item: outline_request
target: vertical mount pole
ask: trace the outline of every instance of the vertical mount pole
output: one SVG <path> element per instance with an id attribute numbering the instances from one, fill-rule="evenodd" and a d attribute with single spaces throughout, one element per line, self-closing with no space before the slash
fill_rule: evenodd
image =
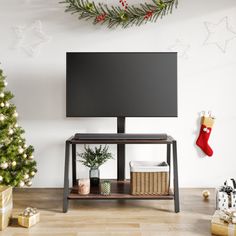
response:
<path id="1" fill-rule="evenodd" d="M 117 179 L 118 181 L 122 181 L 125 180 L 125 144 L 117 144 Z M 125 133 L 125 117 L 117 117 L 117 133 Z"/>

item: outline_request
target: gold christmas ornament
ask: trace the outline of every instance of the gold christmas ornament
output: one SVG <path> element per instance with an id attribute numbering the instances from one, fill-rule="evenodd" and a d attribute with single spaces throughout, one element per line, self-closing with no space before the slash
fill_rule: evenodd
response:
<path id="1" fill-rule="evenodd" d="M 8 84 L 6 80 L 4 80 L 4 86 L 7 86 Z"/>
<path id="2" fill-rule="evenodd" d="M 14 126 L 15 128 L 19 128 L 17 127 L 19 126 L 17 122 Z"/>
<path id="3" fill-rule="evenodd" d="M 2 182 L 3 178 L 4 177 L 0 176 L 0 182 Z"/>
<path id="4" fill-rule="evenodd" d="M 2 102 L 0 105 L 2 107 L 4 107 L 6 105 Z"/>
<path id="5" fill-rule="evenodd" d="M 27 146 L 26 143 L 25 145 L 24 143 L 23 148 L 25 148 L 26 150 Z"/>
<path id="6" fill-rule="evenodd" d="M 16 111 L 13 115 L 14 117 L 18 117 L 18 113 Z"/>
<path id="7" fill-rule="evenodd" d="M 15 167 L 17 163 L 15 162 L 17 161 L 14 161 L 10 164 L 14 167 Z"/>
<path id="8" fill-rule="evenodd" d="M 211 193 L 207 190 L 204 190 L 202 193 L 203 198 L 206 200 L 209 198 L 210 194 Z"/>
<path id="9" fill-rule="evenodd" d="M 23 158 L 27 158 L 27 155 L 25 154 L 23 154 Z"/>
<path id="10" fill-rule="evenodd" d="M 30 156 L 29 157 L 30 160 L 34 159 L 34 156 L 32 155 Z"/>
<path id="11" fill-rule="evenodd" d="M 32 176 L 36 175 L 35 174 L 35 172 L 33 171 L 29 174 Z"/>
<path id="12" fill-rule="evenodd" d="M 4 93 L 0 93 L 0 98 L 4 98 L 5 94 L 4 96 Z"/>

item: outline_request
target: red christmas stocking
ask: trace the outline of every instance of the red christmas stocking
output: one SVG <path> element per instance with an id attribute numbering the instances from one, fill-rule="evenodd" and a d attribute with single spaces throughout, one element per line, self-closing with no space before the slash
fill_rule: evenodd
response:
<path id="1" fill-rule="evenodd" d="M 199 136 L 196 142 L 197 146 L 199 146 L 202 150 L 207 156 L 211 156 L 213 155 L 213 151 L 209 145 L 208 142 L 211 132 L 213 124 L 214 124 L 214 118 L 210 117 L 207 117 L 203 116 L 202 119 L 201 123 L 201 127 L 200 131 Z"/>

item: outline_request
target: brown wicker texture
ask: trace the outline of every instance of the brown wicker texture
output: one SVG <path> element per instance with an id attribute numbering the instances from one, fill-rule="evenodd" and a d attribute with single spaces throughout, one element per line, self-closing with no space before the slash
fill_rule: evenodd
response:
<path id="1" fill-rule="evenodd" d="M 134 195 L 168 195 L 169 193 L 169 172 L 131 172 L 131 194 Z"/>

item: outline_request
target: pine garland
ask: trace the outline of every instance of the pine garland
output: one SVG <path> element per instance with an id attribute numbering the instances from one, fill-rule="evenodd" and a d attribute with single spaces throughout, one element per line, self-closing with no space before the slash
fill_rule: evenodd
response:
<path id="1" fill-rule="evenodd" d="M 0 68 L 0 185 L 7 185 L 23 187 L 24 186 L 31 186 L 32 182 L 31 180 L 37 172 L 35 159 L 34 161 L 33 156 L 34 149 L 32 145 L 26 146 L 26 140 L 22 136 L 24 130 L 18 125 L 17 120 L 18 114 L 16 111 L 16 107 L 10 100 L 14 97 L 11 92 L 6 90 L 7 82 L 2 70 Z"/>
<path id="2" fill-rule="evenodd" d="M 102 24 L 107 23 L 109 28 L 121 25 L 122 27 L 126 28 L 126 27 L 135 25 L 139 26 L 144 23 L 151 22 L 156 22 L 158 18 L 161 18 L 166 15 L 172 13 L 173 7 L 177 7 L 178 4 L 178 0 L 152 0 L 152 4 L 147 3 L 141 4 L 138 6 L 130 5 L 132 6 L 125 6 L 123 10 L 120 6 L 112 6 L 110 7 L 106 5 L 101 3 L 95 4 L 95 2 L 87 0 L 65 0 L 60 3 L 67 4 L 65 12 L 70 12 L 73 14 L 79 14 L 79 19 L 87 19 L 85 20 L 93 19 L 94 24 L 100 23 Z"/>

